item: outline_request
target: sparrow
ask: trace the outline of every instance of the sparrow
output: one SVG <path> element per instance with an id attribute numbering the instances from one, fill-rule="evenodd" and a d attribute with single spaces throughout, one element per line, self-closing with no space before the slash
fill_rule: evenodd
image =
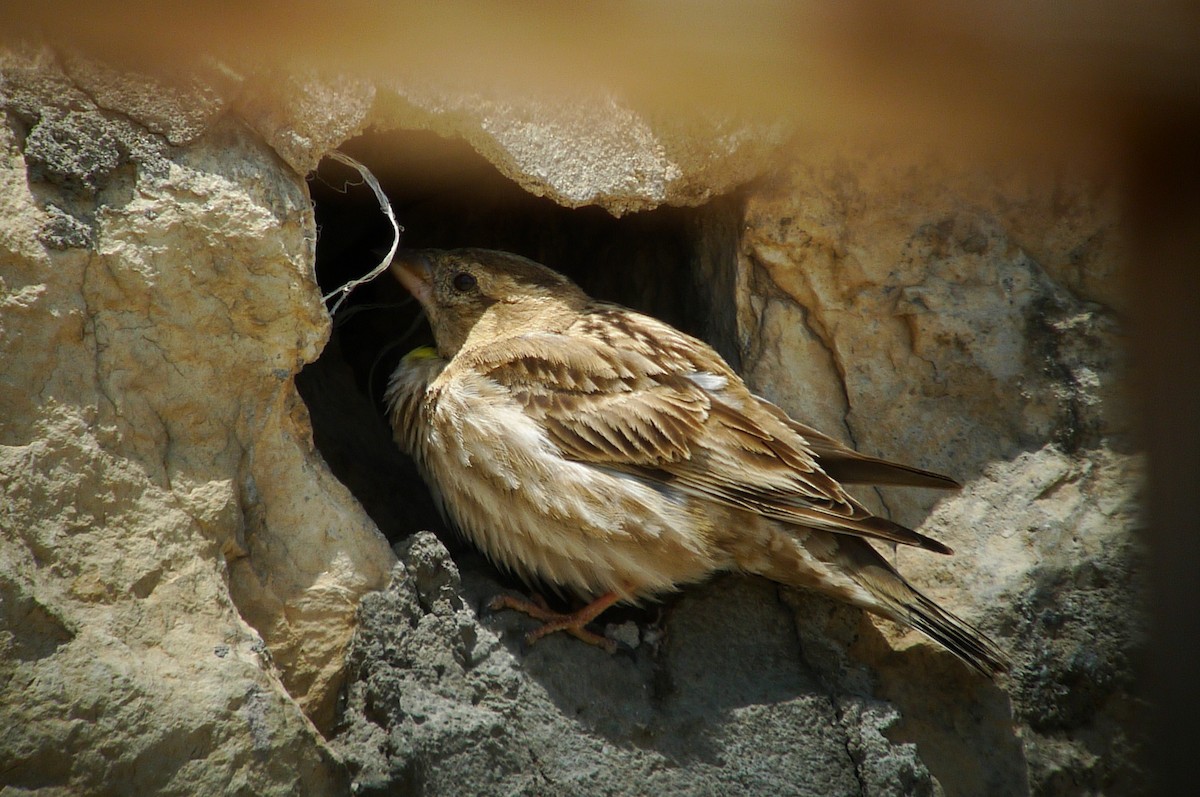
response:
<path id="1" fill-rule="evenodd" d="M 521 610 L 544 623 L 526 637 L 529 643 L 559 630 L 611 650 L 615 644 L 585 626 L 617 602 L 637 603 L 727 570 L 758 575 L 786 585 L 818 592 L 917 629 L 990 678 L 1007 669 L 1006 657 L 990 639 L 912 587 L 871 543 L 901 544 L 949 555 L 943 543 L 870 512 L 844 489 L 843 484 L 884 484 L 939 488 L 960 486 L 947 476 L 855 452 L 754 394 L 711 346 L 652 317 L 590 297 L 565 276 L 521 256 L 489 249 L 401 251 L 389 269 L 425 310 L 437 345 L 406 354 L 390 379 L 385 397 L 395 440 L 414 460 L 447 518 L 492 560 L 522 577 L 565 588 L 591 601 L 575 613 L 554 613 L 544 604 L 501 595 L 490 608 Z"/>

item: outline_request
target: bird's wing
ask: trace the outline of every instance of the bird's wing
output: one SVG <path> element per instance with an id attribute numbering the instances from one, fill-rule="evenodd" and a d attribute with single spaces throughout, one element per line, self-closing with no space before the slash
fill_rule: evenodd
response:
<path id="1" fill-rule="evenodd" d="M 939 489 L 959 489 L 962 485 L 953 479 L 942 474 L 863 454 L 846 446 L 839 441 L 813 428 L 789 418 L 783 410 L 764 400 L 760 400 L 764 407 L 803 438 L 825 472 L 840 483 L 921 487 Z"/>
<path id="2" fill-rule="evenodd" d="M 506 388 L 528 415 L 539 422 L 566 458 L 613 467 L 636 466 L 652 468 L 690 458 L 695 441 L 702 435 L 709 413 L 709 402 L 704 393 L 664 364 L 633 350 L 616 347 L 585 337 L 536 332 L 500 341 L 473 355 L 473 366 Z"/>
<path id="3" fill-rule="evenodd" d="M 766 403 L 741 388 L 745 397 L 711 395 L 710 414 L 703 439 L 694 446 L 692 458 L 662 467 L 679 487 L 787 523 L 909 544 L 944 553 L 952 552 L 944 544 L 887 519 L 873 515 L 843 489 L 839 483 L 826 472 L 805 441 L 785 424 L 773 423 L 761 405 Z"/>
<path id="4" fill-rule="evenodd" d="M 623 310 L 611 309 L 585 316 L 567 334 L 531 333 L 495 343 L 473 354 L 474 366 L 502 385 L 544 429 L 566 458 L 629 472 L 711 500 L 792 524 L 878 538 L 949 553 L 944 545 L 889 520 L 873 516 L 822 469 L 804 438 L 767 408 L 782 412 L 752 395 L 710 347 L 658 321 Z"/>

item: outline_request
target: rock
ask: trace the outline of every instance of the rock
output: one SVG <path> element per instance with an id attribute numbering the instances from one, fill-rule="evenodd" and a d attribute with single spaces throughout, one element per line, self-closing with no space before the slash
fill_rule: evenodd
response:
<path id="1" fill-rule="evenodd" d="M 615 657 L 567 638 L 551 638 L 524 652 L 516 635 L 501 631 L 529 624 L 508 614 L 481 622 L 472 607 L 500 587 L 486 576 L 472 575 L 465 583 L 443 545 L 431 534 L 419 533 L 398 547 L 399 560 L 389 590 L 365 598 L 352 661 L 347 723 L 335 742 L 354 772 L 356 793 L 489 794 L 714 794 L 730 792 L 796 794 L 932 794 L 932 781 L 909 745 L 893 745 L 882 734 L 897 718 L 894 710 L 873 700 L 847 700 L 827 692 L 803 663 L 787 612 L 769 597 L 772 586 L 726 579 L 672 607 L 671 637 L 657 648 L 640 648 Z M 754 656 L 728 655 L 734 650 L 753 650 Z"/>
<path id="2" fill-rule="evenodd" d="M 328 152 L 363 129 L 376 92 L 373 84 L 362 79 L 308 72 L 268 70 L 254 76 L 240 98 L 239 108 L 244 118 L 298 175 L 308 175 Z"/>
<path id="3" fill-rule="evenodd" d="M 1108 235 L 1118 249 L 1116 197 L 1100 202 L 1085 180 L 1044 180 L 1043 191 L 1080 201 L 1070 205 L 1071 228 L 1027 243 L 1017 235 L 1031 225 L 1016 213 L 1025 193 L 1009 199 L 993 180 L 990 195 L 980 184 L 984 177 L 958 175 L 953 164 L 899 149 L 884 159 L 818 152 L 748 200 L 738 312 L 748 382 L 786 409 L 870 453 L 910 462 L 919 451 L 919 465 L 970 480 L 989 462 L 1054 442 L 1067 451 L 1112 446 L 1130 449 L 1128 406 L 1119 386 L 1124 375 L 1119 310 L 1097 300 L 1112 294 L 1078 295 L 1058 279 L 1084 242 Z M 882 494 L 899 521 L 916 518 L 932 506 L 935 494 L 890 490 Z M 1040 218 L 1044 208 L 1030 201 L 1025 211 Z"/>
<path id="4" fill-rule="evenodd" d="M 96 106 L 45 50 L 4 55 L 7 122 L 0 130 L 0 195 L 5 223 L 0 233 L 0 342 L 6 367 L 0 388 L 1 580 L 4 662 L 0 764 L 4 784 L 25 788 L 212 793 L 335 793 L 344 788 L 344 773 L 311 724 L 330 720 L 357 597 L 383 584 L 391 553 L 361 509 L 319 463 L 291 378 L 323 345 L 328 326 L 311 273 L 311 211 L 301 177 L 279 168 L 274 154 L 236 122 L 165 105 L 171 97 L 159 93 L 153 125 L 137 121 L 138 100 L 119 84 L 106 95 L 131 101 L 121 112 Z M 171 118 L 187 120 L 175 129 L 186 148 L 172 147 Z"/>
<path id="5" fill-rule="evenodd" d="M 138 72 L 116 68 L 97 59 L 83 57 L 76 53 L 64 53 L 62 67 L 66 76 L 98 109 L 137 120 L 138 125 L 174 146 L 182 146 L 197 140 L 210 128 L 218 115 L 227 109 L 236 83 L 211 60 L 190 63 L 173 74 Z"/>
<path id="6" fill-rule="evenodd" d="M 865 492 L 863 500 L 949 544 L 957 553 L 944 559 L 909 550 L 895 552 L 898 565 L 914 584 L 1000 641 L 1015 659 L 1013 675 L 1004 683 L 1009 700 L 976 684 L 921 635 L 877 621 L 886 641 L 842 627 L 840 638 L 877 668 L 873 694 L 894 703 L 904 719 L 890 738 L 916 742 L 922 759 L 948 794 L 1061 794 L 1082 786 L 1092 791 L 1137 792 L 1143 785 L 1138 741 L 1145 715 L 1134 677 L 1145 641 L 1145 585 L 1139 580 L 1142 464 L 1131 442 L 1119 298 L 1095 272 L 1109 273 L 1121 250 L 1115 196 L 1099 193 L 1083 178 L 1043 179 L 1042 195 L 1063 198 L 1070 209 L 1053 216 L 1033 197 L 1036 179 L 993 180 L 959 174 L 934 157 L 892 151 L 885 160 L 820 153 L 748 200 L 738 312 L 749 382 L 789 411 L 867 452 L 952 474 L 966 485 L 957 495 L 891 488 Z M 1099 239 L 1109 245 L 1081 261 L 1076 253 Z M 953 683 L 962 696 L 950 702 L 940 695 Z M 838 637 L 839 619 L 822 630 Z"/>
<path id="7" fill-rule="evenodd" d="M 446 88 L 422 81 L 382 96 L 376 122 L 382 129 L 431 129 L 448 138 L 462 138 L 504 174 L 533 195 L 546 196 L 566 207 L 598 205 L 616 216 L 669 204 L 697 205 L 728 192 L 756 177 L 770 162 L 770 157 L 786 134 L 784 126 L 743 123 L 726 116 L 660 119 L 652 126 L 645 115 L 609 92 L 543 97 L 487 94 Z"/>

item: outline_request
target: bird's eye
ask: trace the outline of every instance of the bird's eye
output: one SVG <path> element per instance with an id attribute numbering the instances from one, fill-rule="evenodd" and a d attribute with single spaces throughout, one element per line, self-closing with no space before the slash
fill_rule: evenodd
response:
<path id="1" fill-rule="evenodd" d="M 466 292 L 475 288 L 477 284 L 475 276 L 467 272 L 459 272 L 452 279 L 452 284 L 455 290 L 459 292 Z"/>

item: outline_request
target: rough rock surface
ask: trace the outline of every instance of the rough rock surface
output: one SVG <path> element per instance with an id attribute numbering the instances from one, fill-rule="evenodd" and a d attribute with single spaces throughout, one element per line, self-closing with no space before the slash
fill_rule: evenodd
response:
<path id="1" fill-rule="evenodd" d="M 482 625 L 472 607 L 501 587 L 485 576 L 475 575 L 464 584 L 444 546 L 432 534 L 419 533 L 397 548 L 400 559 L 388 591 L 366 597 L 354 655 L 347 730 L 338 737 L 361 793 L 478 794 L 676 794 L 769 793 L 787 795 L 932 794 L 932 780 L 910 745 L 892 745 L 881 735 L 898 717 L 887 703 L 832 694 L 804 662 L 788 611 L 773 596 L 774 588 L 761 583 L 748 587 L 724 580 L 673 604 L 668 634 L 615 656 L 556 637 L 523 652 L 513 632 L 523 621 L 503 616 Z"/>
<path id="2" fill-rule="evenodd" d="M 1080 177 L 954 167 L 924 154 L 778 150 L 779 131 L 720 120 L 694 125 L 652 119 L 607 95 L 560 103 L 287 71 L 244 72 L 200 64 L 169 75 L 137 75 L 64 54 L 22 49 L 3 56 L 0 186 L 0 529 L 0 787 L 99 793 L 717 794 L 1024 794 L 1135 793 L 1146 786 L 1137 760 L 1139 704 L 1133 682 L 1142 629 L 1136 536 L 1141 475 L 1118 385 L 1123 373 L 1117 198 Z M 480 601 L 508 583 L 477 556 L 421 533 L 398 545 L 399 564 L 355 499 L 325 468 L 291 378 L 320 352 L 329 330 L 312 273 L 315 229 L 303 177 L 327 149 L 368 127 L 427 129 L 464 140 L 525 189 L 568 206 L 599 205 L 615 214 L 739 191 L 735 293 L 708 297 L 730 320 L 714 324 L 758 391 L 862 449 L 954 474 L 966 486 L 954 496 L 891 489 L 863 495 L 878 508 L 953 545 L 954 558 L 898 552 L 901 568 L 930 595 L 991 633 L 1014 657 L 1013 673 L 992 686 L 923 639 L 815 597 L 732 575 L 689 589 L 658 606 L 613 615 L 609 632 L 626 645 L 615 657 L 558 637 L 523 651 L 517 641 L 529 622 L 509 614 L 478 618 Z M 697 229 L 693 262 L 719 272 L 732 259 L 712 249 L 719 236 Z M 334 710 L 356 610 L 359 622 L 343 704 Z M 375 494 L 391 489 L 390 473 L 362 475 Z M 387 462 L 343 450 L 339 462 Z"/>
<path id="3" fill-rule="evenodd" d="M 144 81 L 139 94 L 101 69 L 85 81 L 86 62 L 68 60 L 69 73 L 45 50 L 4 56 L 0 255 L 0 344 L 5 365 L 0 384 L 0 510 L 1 704 L 0 779 L 10 786 L 146 793 L 253 793 L 336 792 L 344 776 L 307 717 L 330 719 L 357 597 L 384 584 L 391 553 L 361 509 L 319 463 L 291 376 L 319 352 L 328 326 L 312 278 L 312 217 L 303 181 L 240 123 Z M 138 112 L 143 97 L 153 99 L 144 124 Z"/>
<path id="4" fill-rule="evenodd" d="M 542 99 L 516 99 L 424 86 L 401 86 L 380 96 L 376 123 L 385 128 L 428 128 L 448 137 L 463 138 L 507 176 L 535 195 L 546 196 L 567 207 L 598 205 L 617 215 L 672 204 L 698 204 L 735 188 L 760 174 L 783 137 L 784 128 L 736 123 L 724 118 L 696 117 L 685 124 L 677 120 L 659 120 L 655 125 L 612 94 L 603 92 Z"/>
<path id="5" fill-rule="evenodd" d="M 1124 308 L 1113 282 L 1122 253 L 1114 193 L 1062 175 L 1005 179 L 982 171 L 962 173 L 930 157 L 907 160 L 893 151 L 887 159 L 817 156 L 749 199 L 743 244 L 745 292 L 739 295 L 749 381 L 762 393 L 867 451 L 955 474 L 967 487 L 955 496 L 891 489 L 864 496 L 902 522 L 917 523 L 958 552 L 952 559 L 899 551 L 900 568 L 938 600 L 991 630 L 1014 656 L 1015 669 L 1006 683 L 1012 709 L 984 703 L 965 715 L 932 697 L 955 676 L 907 663 L 882 667 L 876 695 L 895 701 L 905 719 L 895 738 L 915 741 L 948 794 L 1135 792 L 1144 786 L 1137 756 L 1139 703 L 1133 680 L 1145 634 L 1137 539 L 1142 464 L 1131 448 L 1120 314 Z M 911 633 L 896 643 L 901 650 L 928 643 Z M 1020 728 L 1016 735 L 1001 731 L 1010 711 Z"/>

